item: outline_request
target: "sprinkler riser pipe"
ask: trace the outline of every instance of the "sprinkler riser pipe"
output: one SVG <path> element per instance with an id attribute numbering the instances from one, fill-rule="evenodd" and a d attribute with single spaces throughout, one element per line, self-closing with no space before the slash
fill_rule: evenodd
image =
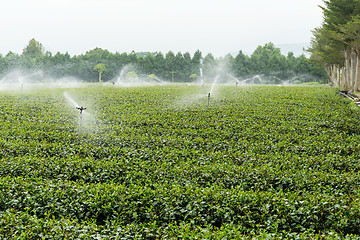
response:
<path id="1" fill-rule="evenodd" d="M 79 136 L 81 134 L 81 130 L 82 118 L 82 112 L 80 112 L 79 126 Z"/>
<path id="2" fill-rule="evenodd" d="M 208 93 L 208 103 L 207 108 L 209 108 L 210 98 L 210 93 Z"/>
<path id="3" fill-rule="evenodd" d="M 76 110 L 77 108 L 80 112 L 79 125 L 79 136 L 81 134 L 81 130 L 82 118 L 83 110 L 87 109 L 84 107 L 78 107 L 80 106 L 76 107 Z"/>

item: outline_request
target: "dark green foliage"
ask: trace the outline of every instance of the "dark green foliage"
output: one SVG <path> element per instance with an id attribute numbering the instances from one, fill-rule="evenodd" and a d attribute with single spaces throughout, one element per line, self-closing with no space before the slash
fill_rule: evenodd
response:
<path id="1" fill-rule="evenodd" d="M 31 39 L 28 44 L 24 49 L 22 55 L 29 58 L 40 58 L 44 56 L 44 49 L 41 43 L 40 43 L 34 39 Z"/>
<path id="2" fill-rule="evenodd" d="M 324 20 L 322 26 L 314 29 L 311 44 L 311 46 L 306 50 L 311 53 L 311 59 L 312 61 L 322 65 L 325 69 L 332 84 L 347 90 L 356 91 L 359 87 L 358 81 L 359 75 L 354 78 L 354 73 L 359 72 L 356 61 L 359 51 L 359 36 L 358 31 L 360 23 L 359 19 L 360 13 L 360 0 L 323 0 L 325 6 L 321 7 L 323 11 L 323 18 Z M 353 75 L 349 73 L 353 71 Z"/>
<path id="3" fill-rule="evenodd" d="M 183 54 L 182 52 L 175 53 L 171 51 L 165 54 L 159 53 L 112 53 L 107 50 L 96 48 L 78 56 L 71 56 L 66 52 L 65 54 L 57 52 L 55 55 L 49 52 L 44 53 L 42 45 L 33 38 L 21 56 L 10 52 L 4 57 L 0 57 L 0 76 L 2 77 L 14 70 L 43 71 L 43 79 L 36 79 L 44 81 L 48 78 L 53 78 L 57 79 L 67 77 L 75 77 L 87 82 L 98 82 L 98 72 L 93 69 L 98 64 L 104 64 L 107 70 L 101 75 L 104 82 L 114 81 L 119 76 L 121 71 L 131 66 L 131 71 L 137 72 L 140 77 L 145 78 L 152 74 L 161 79 L 172 82 L 189 82 L 194 80 L 188 77 L 194 74 L 201 78 L 200 67 L 203 71 L 203 79 L 210 81 L 220 76 L 222 80 L 234 81 L 226 74 L 228 73 L 239 79 L 259 74 L 272 75 L 276 76 L 277 80 L 271 79 L 267 82 L 275 84 L 280 83 L 279 79 L 284 80 L 292 79 L 296 76 L 308 75 L 314 81 L 322 82 L 325 78 L 324 72 L 320 70 L 306 59 L 305 56 L 293 57 L 291 61 L 280 53 L 280 49 L 275 47 L 272 43 L 265 44 L 265 46 L 259 46 L 251 56 L 247 56 L 240 51 L 236 57 L 228 55 L 223 58 L 215 59 L 213 55 L 209 54 L 204 57 L 198 49 L 192 56 L 187 52 Z M 302 82 L 309 80 L 302 78 Z"/>
<path id="4" fill-rule="evenodd" d="M 324 27 L 325 27 L 331 30 L 337 30 L 337 26 L 347 23 L 351 18 L 353 16 L 360 14 L 360 1 L 358 0 L 324 0 L 325 6 L 326 7 L 322 7 L 323 11 L 324 19 Z"/>

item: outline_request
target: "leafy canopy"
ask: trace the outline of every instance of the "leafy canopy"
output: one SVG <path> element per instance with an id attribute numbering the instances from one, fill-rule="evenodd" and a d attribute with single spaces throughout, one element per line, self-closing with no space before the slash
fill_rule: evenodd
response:
<path id="1" fill-rule="evenodd" d="M 44 55 L 44 49 L 43 45 L 40 42 L 36 41 L 34 38 L 30 40 L 28 44 L 23 50 L 23 51 L 22 55 L 25 56 L 32 58 L 36 58 L 43 57 Z"/>

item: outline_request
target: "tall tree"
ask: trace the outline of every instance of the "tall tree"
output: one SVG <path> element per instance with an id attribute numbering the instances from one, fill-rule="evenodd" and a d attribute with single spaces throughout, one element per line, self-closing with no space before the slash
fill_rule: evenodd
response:
<path id="1" fill-rule="evenodd" d="M 105 64 L 99 64 L 101 63 L 97 64 L 94 68 L 94 70 L 98 71 L 99 75 L 99 82 L 102 82 L 102 78 L 101 77 L 102 73 L 106 71 L 106 67 Z"/>
<path id="2" fill-rule="evenodd" d="M 324 22 L 322 26 L 313 31 L 314 36 L 311 43 L 311 47 L 307 50 L 312 53 L 311 59 L 318 61 L 324 66 L 330 79 L 333 84 L 338 85 L 348 90 L 356 90 L 356 73 L 355 71 L 357 63 L 357 52 L 352 43 L 356 43 L 354 37 L 358 38 L 351 33 L 357 30 L 347 24 L 360 14 L 360 0 L 327 0 L 329 1 L 324 1 L 325 7 L 323 7 Z M 354 21 L 351 25 L 356 26 L 356 21 Z"/>
<path id="3" fill-rule="evenodd" d="M 324 0 L 325 7 L 321 7 L 323 11 L 324 21 L 324 27 L 325 27 L 331 30 L 337 30 L 339 25 L 346 24 L 351 18 L 351 17 L 360 13 L 360 1 L 358 0 Z"/>
<path id="4" fill-rule="evenodd" d="M 192 72 L 190 72 L 198 75 L 200 75 L 200 67 L 202 66 L 200 66 L 202 58 L 202 54 L 200 50 L 197 50 L 194 54 L 191 61 L 192 68 Z"/>
<path id="5" fill-rule="evenodd" d="M 44 48 L 42 44 L 37 41 L 34 38 L 30 40 L 28 44 L 23 50 L 22 56 L 24 56 L 32 58 L 39 58 L 44 56 Z"/>
<path id="6" fill-rule="evenodd" d="M 174 82 L 175 73 L 176 68 L 175 63 L 175 56 L 173 52 L 171 51 L 170 51 L 166 54 L 165 58 L 166 60 L 166 64 L 167 78 L 172 80 L 170 81 L 173 82 Z"/>
<path id="7" fill-rule="evenodd" d="M 350 59 L 351 57 L 350 66 L 350 74 L 352 75 L 352 79 L 354 84 L 354 90 L 358 90 L 360 86 L 360 74 L 359 70 L 360 58 L 360 15 L 356 15 L 358 16 L 353 16 L 352 19 L 345 24 L 339 26 L 340 32 L 338 35 L 338 39 L 341 41 L 342 40 L 350 51 Z"/>
<path id="8" fill-rule="evenodd" d="M 215 78 L 215 77 L 217 70 L 217 61 L 216 61 L 214 56 L 210 53 L 209 53 L 204 57 L 203 62 L 203 64 L 202 69 L 204 78 Z"/>
<path id="9" fill-rule="evenodd" d="M 248 56 L 246 55 L 241 51 L 239 51 L 239 52 L 236 57 L 235 56 L 234 62 L 232 67 L 235 75 L 237 76 L 235 77 L 242 77 L 246 76 L 250 74 L 250 60 Z"/>
<path id="10" fill-rule="evenodd" d="M 24 67 L 23 60 L 19 55 L 10 51 L 10 52 L 7 53 L 4 58 L 5 64 L 4 62 L 5 67 L 5 71 L 8 71 L 6 72 L 16 69 L 20 69 Z"/>
<path id="11" fill-rule="evenodd" d="M 161 52 L 159 52 L 155 55 L 154 60 L 154 68 L 153 72 L 158 76 L 161 78 L 166 79 L 168 75 L 167 73 L 166 64 L 166 60 L 164 56 Z"/>

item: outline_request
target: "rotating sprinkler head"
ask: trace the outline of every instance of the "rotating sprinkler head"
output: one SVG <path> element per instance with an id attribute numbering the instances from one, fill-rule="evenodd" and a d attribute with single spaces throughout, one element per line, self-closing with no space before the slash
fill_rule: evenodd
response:
<path id="1" fill-rule="evenodd" d="M 87 108 L 83 107 L 78 107 L 80 106 L 76 107 L 76 109 L 80 110 L 80 113 L 83 113 L 81 112 Z"/>

